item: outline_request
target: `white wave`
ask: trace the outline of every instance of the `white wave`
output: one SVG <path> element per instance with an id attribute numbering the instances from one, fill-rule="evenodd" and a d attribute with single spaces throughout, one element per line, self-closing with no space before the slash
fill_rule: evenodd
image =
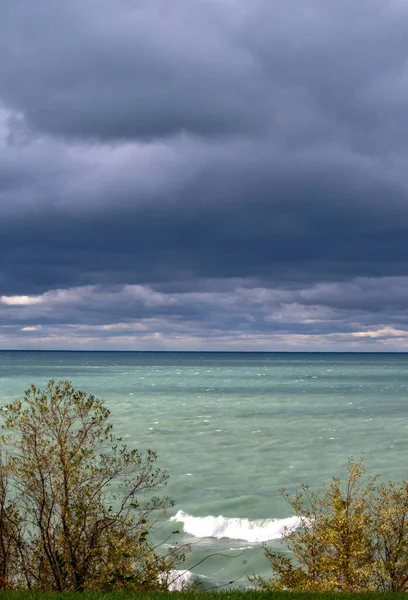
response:
<path id="1" fill-rule="evenodd" d="M 193 573 L 188 570 L 173 570 L 167 575 L 162 574 L 158 576 L 161 582 L 165 582 L 169 591 L 182 591 L 192 583 Z"/>
<path id="2" fill-rule="evenodd" d="M 175 516 L 170 518 L 171 521 L 175 521 L 183 523 L 183 528 L 185 532 L 195 537 L 204 538 L 214 538 L 219 539 L 226 538 L 236 540 L 243 540 L 251 543 L 268 541 L 281 538 L 283 536 L 285 529 L 295 529 L 301 525 L 301 519 L 295 516 L 283 519 L 279 519 L 257 520 L 251 521 L 245 518 L 230 518 L 220 515 L 217 517 L 212 516 L 200 517 L 195 517 L 179 510 Z"/>

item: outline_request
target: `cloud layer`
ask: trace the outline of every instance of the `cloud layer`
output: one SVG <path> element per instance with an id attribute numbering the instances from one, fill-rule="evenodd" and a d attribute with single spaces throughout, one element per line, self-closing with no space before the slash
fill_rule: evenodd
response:
<path id="1" fill-rule="evenodd" d="M 329 3 L 323 0 L 148 0 L 75 0 L 62 4 L 56 0 L 16 0 L 0 8 L 0 117 L 0 348 L 56 348 L 294 350 L 408 350 L 408 327 L 405 309 L 408 297 L 408 103 L 408 4 L 402 0 Z"/>

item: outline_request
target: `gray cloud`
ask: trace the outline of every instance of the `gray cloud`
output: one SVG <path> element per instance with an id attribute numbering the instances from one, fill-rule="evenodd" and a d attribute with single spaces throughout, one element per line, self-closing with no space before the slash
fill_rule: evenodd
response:
<path id="1" fill-rule="evenodd" d="M 244 7 L 239 3 L 198 1 L 194 4 L 179 0 L 170 4 L 161 0 L 150 2 L 104 2 L 75 0 L 71 3 L 62 5 L 54 0 L 43 0 L 36 6 L 25 0 L 5 8 L 2 23 L 2 48 L 9 58 L 1 72 L 5 100 L 25 113 L 34 126 L 44 131 L 71 136 L 105 138 L 146 138 L 166 136 L 182 131 L 211 136 L 243 131 L 252 127 L 257 118 L 257 100 L 262 90 L 259 68 L 249 53 L 234 41 L 234 32 L 239 26 L 237 15 Z"/>
<path id="2" fill-rule="evenodd" d="M 114 3 L 90 0 L 65 3 L 49 0 L 34 4 L 28 0 L 18 0 L 2 8 L 0 48 L 7 60 L 2 62 L 0 94 L 9 105 L 23 112 L 33 127 L 59 135 L 103 139 L 147 139 L 173 135 L 182 132 L 203 136 L 283 134 L 285 144 L 326 140 L 331 137 L 359 144 L 370 152 L 376 144 L 383 150 L 391 135 L 401 137 L 400 117 L 406 114 L 404 77 L 408 44 L 405 25 L 408 11 L 405 3 L 400 1 L 363 0 L 357 5 L 349 0 L 329 5 L 322 0 L 291 1 L 201 0 L 191 3 L 186 0 L 138 2 L 123 0 Z"/>
<path id="3" fill-rule="evenodd" d="M 304 281 L 343 278 L 361 275 L 397 275 L 406 273 L 408 214 L 403 183 L 392 179 L 387 168 L 381 170 L 376 162 L 338 153 L 326 155 L 323 151 L 279 156 L 272 145 L 258 146 L 253 143 L 226 143 L 215 148 L 187 138 L 175 140 L 171 149 L 160 145 L 117 147 L 65 147 L 45 137 L 39 149 L 37 141 L 18 149 L 4 148 L 10 180 L 3 192 L 0 244 L 3 248 L 3 275 L 8 293 L 37 293 L 53 287 L 68 287 L 90 283 L 143 283 L 214 277 L 243 277 L 264 281 Z"/>
<path id="4" fill-rule="evenodd" d="M 143 344 L 181 345 L 201 347 L 208 338 L 217 347 L 269 347 L 275 339 L 279 348 L 321 343 L 329 349 L 368 344 L 404 347 L 406 322 L 408 259 L 407 131 L 408 7 L 402 0 L 353 2 L 237 0 L 117 1 L 77 0 L 63 4 L 54 0 L 16 0 L 0 8 L 0 86 L 0 297 L 45 297 L 36 305 L 1 303 L 2 345 L 69 343 L 62 329 L 79 327 L 89 344 L 130 344 L 131 337 Z"/>
<path id="5" fill-rule="evenodd" d="M 377 350 L 382 348 L 406 349 L 408 342 L 408 310 L 403 301 L 408 292 L 408 277 L 376 280 L 361 278 L 342 284 L 317 284 L 297 289 L 268 288 L 243 286 L 241 281 L 231 282 L 220 291 L 217 283 L 212 281 L 203 282 L 201 291 L 162 292 L 151 286 L 89 286 L 48 292 L 35 296 L 0 296 L 0 318 L 8 325 L 0 329 L 0 340 L 11 340 L 29 347 L 38 340 L 63 348 L 77 345 L 87 347 L 96 343 L 106 343 L 108 347 L 122 344 L 127 349 L 143 347 L 187 349 L 191 345 L 212 349 L 227 349 L 244 341 L 249 349 L 281 349 L 300 346 L 315 350 L 352 349 L 361 347 L 362 342 Z"/>

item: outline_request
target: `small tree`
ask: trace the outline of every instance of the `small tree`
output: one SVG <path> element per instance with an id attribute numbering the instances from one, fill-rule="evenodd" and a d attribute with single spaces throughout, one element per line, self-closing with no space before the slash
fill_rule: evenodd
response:
<path id="1" fill-rule="evenodd" d="M 26 391 L 23 403 L 18 401 L 6 406 L 3 441 L 8 450 L 7 469 L 10 474 L 15 499 L 13 506 L 15 526 L 11 537 L 22 555 L 19 568 L 23 570 L 26 588 L 46 590 L 105 590 L 117 588 L 144 589 L 159 589 L 165 586 L 166 576 L 183 557 L 183 549 L 175 546 L 164 557 L 156 551 L 148 537 L 153 525 L 173 503 L 168 498 L 154 495 L 166 483 L 167 475 L 156 467 L 156 454 L 149 450 L 143 455 L 137 449 L 128 450 L 112 432 L 112 425 L 108 423 L 109 411 L 99 399 L 74 389 L 68 381 L 56 383 L 50 380 L 44 392 L 32 386 Z M 23 540 L 17 532 L 24 531 Z"/>
<path id="2" fill-rule="evenodd" d="M 372 531 L 375 550 L 375 567 L 378 574 L 378 586 L 380 590 L 397 592 L 408 591 L 408 480 L 401 483 L 391 481 L 378 486 L 372 512 Z"/>
<path id="3" fill-rule="evenodd" d="M 353 592 L 378 590 L 387 591 L 406 591 L 408 587 L 408 482 L 398 483 L 377 484 L 377 476 L 366 477 L 364 460 L 356 462 L 349 460 L 347 484 L 344 488 L 339 478 L 333 478 L 330 485 L 317 492 L 311 492 L 308 486 L 303 483 L 301 491 L 292 498 L 282 489 L 281 492 L 300 519 L 300 528 L 285 531 L 284 538 L 290 554 L 265 548 L 265 555 L 270 562 L 274 574 L 269 580 L 259 577 L 251 578 L 263 589 L 275 590 L 344 591 Z"/>

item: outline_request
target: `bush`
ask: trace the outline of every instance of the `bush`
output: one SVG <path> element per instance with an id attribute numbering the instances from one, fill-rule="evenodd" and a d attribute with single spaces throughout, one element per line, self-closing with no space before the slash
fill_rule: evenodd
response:
<path id="1" fill-rule="evenodd" d="M 130 450 L 113 434 L 108 411 L 101 400 L 74 389 L 68 381 L 56 383 L 50 381 L 43 392 L 32 385 L 25 393 L 24 402 L 17 401 L 4 407 L 3 457 L 0 466 L 0 583 L 3 588 L 23 587 L 30 589 L 68 591 L 126 589 L 146 590 L 165 589 L 170 571 L 183 559 L 185 549 L 175 546 L 164 557 L 153 547 L 148 535 L 154 524 L 172 504 L 169 498 L 155 495 L 166 483 L 167 475 L 156 467 L 156 454 L 149 449 L 144 455 L 134 448 Z"/>
<path id="2" fill-rule="evenodd" d="M 338 478 L 333 478 L 331 484 L 318 492 L 311 492 L 307 485 L 302 485 L 301 491 L 292 498 L 282 489 L 281 492 L 300 519 L 301 526 L 294 530 L 287 530 L 284 537 L 290 553 L 284 553 L 265 548 L 265 553 L 273 570 L 272 578 L 268 580 L 258 577 L 251 578 L 264 590 L 341 591 L 355 592 L 372 591 L 408 591 L 408 482 L 396 483 L 378 483 L 378 476 L 366 477 L 363 458 L 359 462 L 349 461 L 346 487 Z"/>

